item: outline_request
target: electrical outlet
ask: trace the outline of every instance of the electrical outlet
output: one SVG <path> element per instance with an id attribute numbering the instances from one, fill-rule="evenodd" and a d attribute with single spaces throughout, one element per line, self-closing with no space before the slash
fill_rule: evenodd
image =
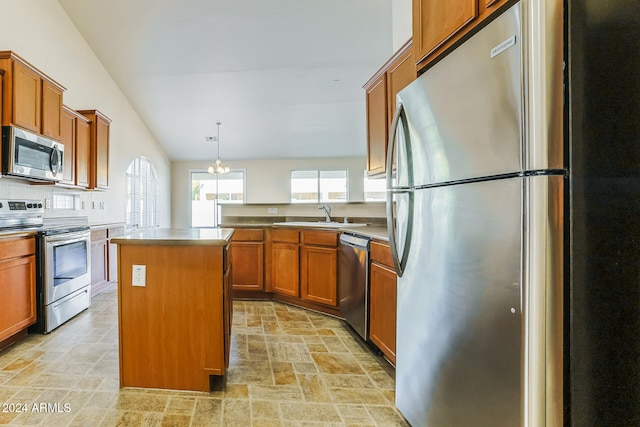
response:
<path id="1" fill-rule="evenodd" d="M 45 207 L 46 209 L 50 209 L 51 207 L 51 199 L 45 199 Z"/>
<path id="2" fill-rule="evenodd" d="M 268 210 L 268 214 L 277 214 L 278 210 L 278 208 L 274 207 L 269 207 Z"/>
<path id="3" fill-rule="evenodd" d="M 133 265 L 132 270 L 132 286 L 145 287 L 146 285 L 146 265 Z"/>
<path id="4" fill-rule="evenodd" d="M 86 206 L 85 208 L 85 201 L 81 201 L 81 209 L 84 210 L 85 210 Z"/>
<path id="5" fill-rule="evenodd" d="M 100 201 L 99 206 L 102 211 L 104 208 L 104 201 Z"/>

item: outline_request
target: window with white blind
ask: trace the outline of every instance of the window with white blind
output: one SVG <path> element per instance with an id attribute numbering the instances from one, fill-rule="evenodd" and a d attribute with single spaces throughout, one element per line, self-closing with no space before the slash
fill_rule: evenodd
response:
<path id="1" fill-rule="evenodd" d="M 126 225 L 128 229 L 133 228 L 141 229 L 159 226 L 159 196 L 157 176 L 152 164 L 144 157 L 138 157 L 131 162 L 126 173 L 127 198 L 126 205 Z"/>

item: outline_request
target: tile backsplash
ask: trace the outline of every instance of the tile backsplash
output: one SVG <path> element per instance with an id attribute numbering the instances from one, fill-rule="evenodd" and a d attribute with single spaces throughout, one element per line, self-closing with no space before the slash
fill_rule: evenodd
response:
<path id="1" fill-rule="evenodd" d="M 119 195 L 114 192 L 85 191 L 60 187 L 48 184 L 29 184 L 23 180 L 4 177 L 0 179 L 0 198 L 9 199 L 26 199 L 42 201 L 46 205 L 44 217 L 88 216 L 90 224 L 125 222 L 125 206 L 124 195 Z"/>

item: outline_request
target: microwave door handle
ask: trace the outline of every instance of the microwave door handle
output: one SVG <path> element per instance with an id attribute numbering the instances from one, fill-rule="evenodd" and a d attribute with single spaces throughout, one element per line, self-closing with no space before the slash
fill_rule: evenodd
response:
<path id="1" fill-rule="evenodd" d="M 51 154 L 50 159 L 50 168 L 52 172 L 54 177 L 60 172 L 62 165 L 61 159 L 60 156 L 60 151 L 56 144 L 55 146 L 54 144 Z"/>

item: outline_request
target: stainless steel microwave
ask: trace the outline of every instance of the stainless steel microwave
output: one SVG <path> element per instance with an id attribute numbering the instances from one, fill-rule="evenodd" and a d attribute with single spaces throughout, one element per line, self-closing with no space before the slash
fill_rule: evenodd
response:
<path id="1" fill-rule="evenodd" d="M 42 181 L 60 181 L 63 176 L 63 167 L 64 145 L 56 141 L 24 130 L 14 126 L 2 126 L 2 171 L 3 175 L 13 176 Z"/>

